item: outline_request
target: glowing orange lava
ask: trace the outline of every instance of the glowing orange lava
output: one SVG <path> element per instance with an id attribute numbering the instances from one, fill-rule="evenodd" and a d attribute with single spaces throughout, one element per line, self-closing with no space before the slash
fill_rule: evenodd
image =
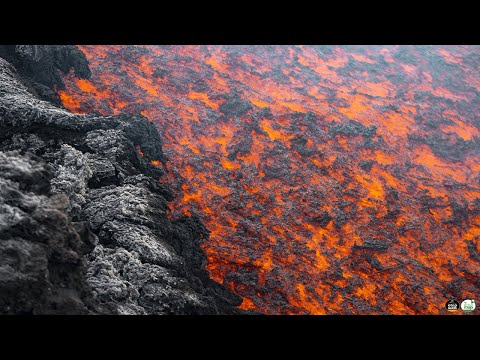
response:
<path id="1" fill-rule="evenodd" d="M 65 107 L 75 112 L 99 111 L 104 114 L 141 113 L 158 126 L 167 160 L 167 183 L 177 194 L 171 205 L 173 217 L 183 213 L 199 215 L 211 233 L 210 240 L 204 243 L 210 276 L 245 298 L 241 308 L 273 314 L 445 314 L 444 303 L 450 299 L 478 298 L 480 294 L 480 111 L 480 47 L 468 46 L 135 46 L 80 46 L 87 56 L 93 75 L 89 81 L 66 77 L 66 90 L 59 93 Z"/>

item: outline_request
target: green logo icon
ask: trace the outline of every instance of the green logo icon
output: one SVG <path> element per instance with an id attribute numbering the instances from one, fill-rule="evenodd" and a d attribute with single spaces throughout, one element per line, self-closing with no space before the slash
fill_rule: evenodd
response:
<path id="1" fill-rule="evenodd" d="M 471 299 L 465 299 L 461 304 L 461 309 L 465 312 L 472 312 L 475 308 L 475 300 Z"/>

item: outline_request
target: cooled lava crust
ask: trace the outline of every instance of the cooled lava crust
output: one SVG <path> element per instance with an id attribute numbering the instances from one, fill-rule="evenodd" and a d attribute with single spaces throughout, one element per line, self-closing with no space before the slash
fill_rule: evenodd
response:
<path id="1" fill-rule="evenodd" d="M 197 217 L 182 216 L 173 220 L 167 217 L 167 202 L 173 198 L 171 190 L 159 183 L 165 172 L 151 164 L 152 159 L 164 159 L 159 135 L 154 125 L 144 117 L 126 114 L 104 117 L 93 114 L 79 115 L 53 105 L 61 102 L 54 90 L 64 87 L 61 74 L 71 70 L 75 76 L 90 77 L 86 57 L 74 46 L 0 45 L 0 314 L 145 314 L 149 315 L 244 314 L 237 307 L 243 299 L 211 280 L 205 268 L 207 258 L 199 243 L 208 240 L 208 232 Z M 142 147 L 142 157 L 135 149 Z"/>

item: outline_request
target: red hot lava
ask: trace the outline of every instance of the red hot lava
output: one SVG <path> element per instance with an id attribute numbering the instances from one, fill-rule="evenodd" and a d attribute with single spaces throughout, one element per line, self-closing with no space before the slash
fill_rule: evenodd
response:
<path id="1" fill-rule="evenodd" d="M 480 123 L 478 118 L 480 101 L 480 47 L 459 46 L 80 46 L 89 59 L 93 77 L 89 80 L 66 79 L 66 90 L 59 92 L 65 107 L 75 112 L 99 112 L 106 115 L 122 112 L 139 112 L 158 125 L 168 159 L 168 184 L 178 194 L 171 205 L 172 217 L 183 213 L 199 215 L 210 231 L 210 239 L 203 246 L 208 256 L 208 269 L 212 277 L 243 297 L 242 308 L 273 314 L 443 314 L 446 300 L 472 298 L 480 294 Z"/>

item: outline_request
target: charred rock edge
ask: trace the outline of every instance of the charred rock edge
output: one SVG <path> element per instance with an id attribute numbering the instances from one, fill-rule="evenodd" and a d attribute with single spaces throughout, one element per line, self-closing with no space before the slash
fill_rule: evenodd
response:
<path id="1" fill-rule="evenodd" d="M 31 92 L 41 99 L 52 102 L 59 107 L 63 107 L 62 103 L 56 91 L 64 89 L 63 76 L 73 70 L 75 76 L 83 79 L 91 76 L 87 58 L 80 49 L 75 46 L 69 45 L 0 45 L 0 56 L 10 62 L 17 70 L 21 76 L 21 79 Z"/>
<path id="2" fill-rule="evenodd" d="M 143 117 L 122 115 L 109 117 L 73 114 L 56 106 L 54 90 L 62 87 L 60 74 L 69 72 L 72 67 L 78 77 L 87 77 L 90 73 L 85 57 L 76 46 L 0 46 L 0 313 L 23 314 L 235 314 L 244 313 L 236 308 L 242 299 L 211 279 L 205 268 L 207 261 L 200 244 L 209 239 L 208 231 L 197 217 L 185 217 L 175 220 L 169 220 L 167 202 L 173 198 L 172 192 L 158 181 L 164 171 L 150 164 L 151 160 L 165 161 L 159 135 L 153 124 Z M 141 148 L 143 157 L 135 150 Z"/>

